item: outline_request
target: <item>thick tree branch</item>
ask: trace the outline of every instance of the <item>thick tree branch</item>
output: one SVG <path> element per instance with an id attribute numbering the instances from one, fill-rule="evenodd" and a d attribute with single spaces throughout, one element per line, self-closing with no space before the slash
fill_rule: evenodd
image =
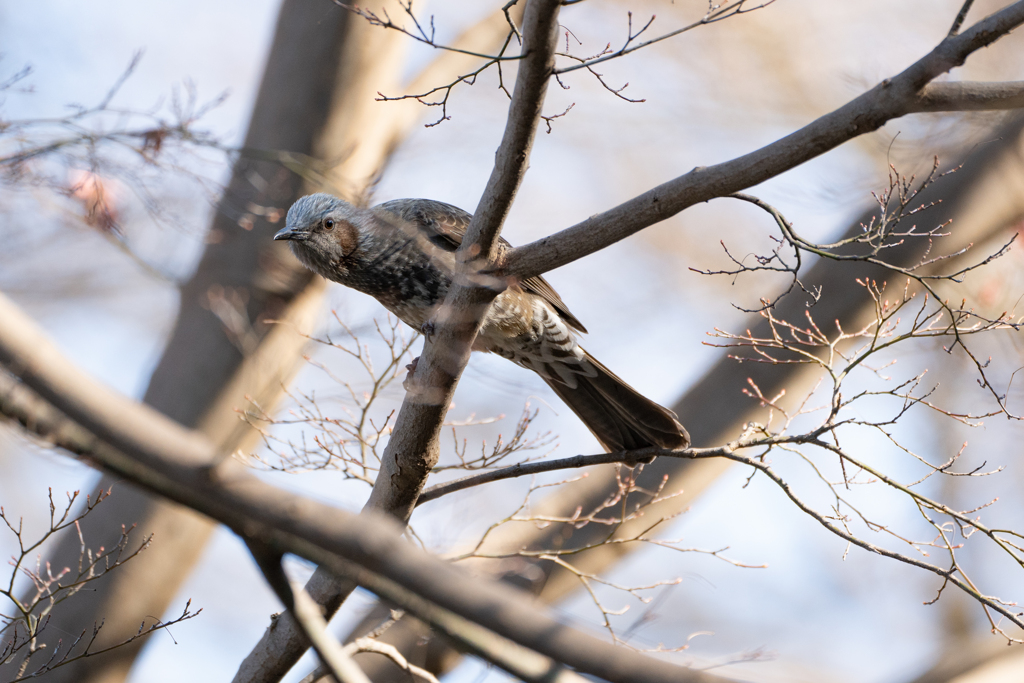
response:
<path id="1" fill-rule="evenodd" d="M 390 518 L 372 513 L 359 516 L 284 492 L 260 481 L 232 458 L 217 454 L 202 438 L 168 427 L 165 417 L 98 384 L 60 354 L 53 343 L 14 305 L 0 296 L 0 363 L 74 422 L 54 416 L 54 410 L 31 410 L 35 404 L 21 385 L 0 393 L 0 410 L 60 446 L 101 463 L 105 469 L 223 523 L 245 539 L 278 554 L 293 553 L 323 565 L 404 608 L 456 638 L 461 631 L 481 627 L 558 662 L 610 681 L 720 681 L 717 677 L 684 669 L 624 648 L 618 648 L 558 623 L 523 593 L 512 588 L 472 577 L 462 570 L 414 548 L 401 538 L 402 528 Z"/>
<path id="2" fill-rule="evenodd" d="M 876 130 L 889 120 L 917 111 L 920 91 L 934 78 L 962 64 L 970 54 L 993 43 L 1024 22 L 1024 4 L 1021 0 L 978 22 L 964 33 L 947 37 L 934 50 L 898 75 L 881 83 L 842 107 L 774 143 L 736 159 L 709 167 L 700 167 L 564 230 L 513 250 L 508 255 L 502 271 L 506 275 L 521 279 L 542 274 L 600 250 L 643 229 L 672 216 L 695 204 L 743 190 L 776 176 L 824 153 L 857 136 Z"/>
<path id="3" fill-rule="evenodd" d="M 910 106 L 908 113 L 967 111 L 986 111 L 1024 108 L 1024 81 L 1012 82 L 955 82 L 933 83 L 924 87 Z"/>

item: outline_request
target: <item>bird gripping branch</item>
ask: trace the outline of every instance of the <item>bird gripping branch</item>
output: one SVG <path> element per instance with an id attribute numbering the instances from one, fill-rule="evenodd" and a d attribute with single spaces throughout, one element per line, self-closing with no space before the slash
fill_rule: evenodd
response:
<path id="1" fill-rule="evenodd" d="M 444 301 L 457 267 L 455 255 L 471 218 L 469 213 L 445 203 L 423 199 L 397 199 L 364 210 L 328 194 L 320 193 L 299 198 L 288 211 L 285 227 L 275 235 L 274 240 L 290 240 L 293 252 L 307 268 L 326 278 L 373 296 L 399 319 L 418 330 L 428 324 Z M 635 450 L 652 446 L 673 449 L 687 448 L 690 442 L 688 433 L 669 410 L 643 396 L 589 354 L 577 342 L 575 334 L 587 331 L 543 277 L 533 277 L 512 285 L 500 293 L 490 305 L 472 350 L 495 353 L 537 373 L 586 425 L 608 452 Z M 502 238 L 499 249 L 505 252 L 512 247 Z"/>

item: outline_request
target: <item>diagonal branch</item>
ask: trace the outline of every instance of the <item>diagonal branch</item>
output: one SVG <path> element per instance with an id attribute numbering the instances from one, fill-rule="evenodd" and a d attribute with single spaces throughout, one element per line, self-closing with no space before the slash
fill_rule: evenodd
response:
<path id="1" fill-rule="evenodd" d="M 720 683 L 718 677 L 681 668 L 624 648 L 610 648 L 605 642 L 559 623 L 519 590 L 473 577 L 461 569 L 415 548 L 402 538 L 402 527 L 389 517 L 371 513 L 356 515 L 307 499 L 300 498 L 262 482 L 228 455 L 218 453 L 201 438 L 168 430 L 161 415 L 98 384 L 58 352 L 54 344 L 16 307 L 0 296 L 0 316 L 7 324 L 0 329 L 0 363 L 70 418 L 66 420 L 49 406 L 33 411 L 31 392 L 15 382 L 0 393 L 0 410 L 38 434 L 71 451 L 100 463 L 105 469 L 225 524 L 248 542 L 309 559 L 391 601 L 451 635 L 482 628 L 547 658 L 550 676 L 557 675 L 558 662 L 616 683 L 647 681 L 686 681 Z M 108 400 L 125 408 L 119 420 L 112 416 Z"/>
<path id="2" fill-rule="evenodd" d="M 325 666 L 339 683 L 370 683 L 370 680 L 329 632 L 326 621 L 319 605 L 299 586 L 293 587 L 286 574 L 282 565 L 283 555 L 258 542 L 250 541 L 248 546 L 265 579 L 291 614 Z"/>
<path id="3" fill-rule="evenodd" d="M 806 162 L 860 135 L 876 130 L 888 121 L 921 109 L 921 90 L 934 78 L 962 64 L 970 54 L 993 43 L 1024 22 L 1024 0 L 1020 0 L 979 22 L 961 34 L 949 36 L 927 55 L 893 78 L 886 80 L 840 108 L 766 147 L 724 163 L 695 169 L 571 227 L 511 251 L 502 269 L 504 274 L 521 279 L 542 274 L 600 250 L 643 229 L 668 218 L 695 204 L 744 190 Z"/>
<path id="4" fill-rule="evenodd" d="M 466 232 L 460 251 L 471 258 L 486 256 L 491 261 L 494 257 L 498 235 L 525 174 L 539 123 L 548 83 L 554 68 L 554 53 L 558 36 L 558 12 L 560 3 L 550 0 L 531 0 L 524 15 L 522 29 L 524 37 L 523 50 L 524 58 L 521 62 L 502 140 L 496 154 L 495 164 L 483 194 Z"/>

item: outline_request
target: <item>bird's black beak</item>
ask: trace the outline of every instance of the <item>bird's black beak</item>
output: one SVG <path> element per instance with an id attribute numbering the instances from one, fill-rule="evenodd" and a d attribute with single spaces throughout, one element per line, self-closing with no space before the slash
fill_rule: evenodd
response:
<path id="1" fill-rule="evenodd" d="M 282 240 L 303 241 L 310 237 L 308 231 L 292 226 L 287 226 L 276 233 L 273 239 L 275 240 Z"/>

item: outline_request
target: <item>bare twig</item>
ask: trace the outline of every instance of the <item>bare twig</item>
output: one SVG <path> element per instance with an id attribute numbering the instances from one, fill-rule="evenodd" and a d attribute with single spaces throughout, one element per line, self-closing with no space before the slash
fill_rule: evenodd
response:
<path id="1" fill-rule="evenodd" d="M 19 552 L 11 558 L 11 575 L 0 589 L 0 595 L 10 601 L 14 609 L 12 614 L 0 613 L 0 635 L 4 636 L 0 649 L 0 664 L 12 664 L 21 656 L 13 682 L 37 677 L 64 666 L 127 645 L 156 631 L 192 618 L 203 610 L 190 611 L 188 603 L 180 617 L 168 622 L 156 621 L 147 628 L 143 622 L 136 634 L 106 647 L 98 648 L 94 646 L 104 624 L 100 623 L 72 638 L 66 646 L 63 637 L 48 649 L 44 639 L 51 618 L 60 605 L 93 582 L 135 558 L 150 545 L 151 538 L 147 538 L 134 550 L 129 550 L 131 528 L 122 528 L 120 541 L 113 548 L 94 550 L 88 547 L 83 539 L 80 523 L 110 496 L 110 491 L 100 491 L 95 498 L 87 497 L 84 509 L 74 516 L 71 511 L 79 496 L 77 491 L 68 495 L 62 512 L 54 502 L 52 489 L 49 493 L 50 526 L 35 542 L 27 542 L 20 519 L 16 525 L 1 506 L 0 518 L 17 539 Z M 76 530 L 81 546 L 81 553 L 76 567 L 55 568 L 41 562 L 37 555 L 34 569 L 29 565 L 30 555 L 38 551 L 43 543 L 60 533 L 72 529 Z M 34 587 L 22 598 L 15 590 L 15 580 L 20 576 L 28 577 Z M 40 662 L 40 654 L 49 656 Z"/>
<path id="2" fill-rule="evenodd" d="M 607 47 L 598 55 L 585 58 L 576 57 L 566 52 L 558 55 L 570 58 L 579 63 L 571 66 L 557 69 L 555 73 L 559 75 L 582 69 L 593 72 L 592 67 L 597 64 L 621 57 L 651 45 L 687 32 L 700 27 L 763 8 L 774 3 L 774 0 L 762 0 L 755 4 L 747 0 L 735 0 L 722 5 L 709 4 L 709 10 L 700 20 L 646 41 L 636 42 L 636 39 L 647 31 L 655 20 L 654 16 L 635 32 L 632 25 L 632 12 L 628 13 L 627 37 L 622 47 L 614 51 Z"/>
<path id="3" fill-rule="evenodd" d="M 952 36 L 957 34 L 962 26 L 967 14 L 974 3 L 974 0 L 965 0 L 965 1 L 954 20 L 954 21 L 947 35 Z"/>
<path id="4" fill-rule="evenodd" d="M 522 59 L 523 55 L 509 56 L 503 56 L 504 49 L 497 55 L 491 55 L 453 45 L 445 45 L 437 42 L 433 16 L 431 16 L 429 30 L 421 24 L 413 11 L 413 4 L 411 0 L 399 1 L 399 5 L 413 25 L 412 29 L 407 28 L 392 19 L 385 8 L 380 15 L 366 8 L 346 3 L 339 0 L 332 0 L 334 4 L 365 19 L 370 25 L 382 28 L 386 30 L 394 30 L 418 42 L 436 49 L 474 57 L 486 60 L 490 63 L 501 61 L 514 61 Z M 511 3 L 502 10 L 507 18 Z M 511 26 L 510 34 L 515 29 Z"/>

